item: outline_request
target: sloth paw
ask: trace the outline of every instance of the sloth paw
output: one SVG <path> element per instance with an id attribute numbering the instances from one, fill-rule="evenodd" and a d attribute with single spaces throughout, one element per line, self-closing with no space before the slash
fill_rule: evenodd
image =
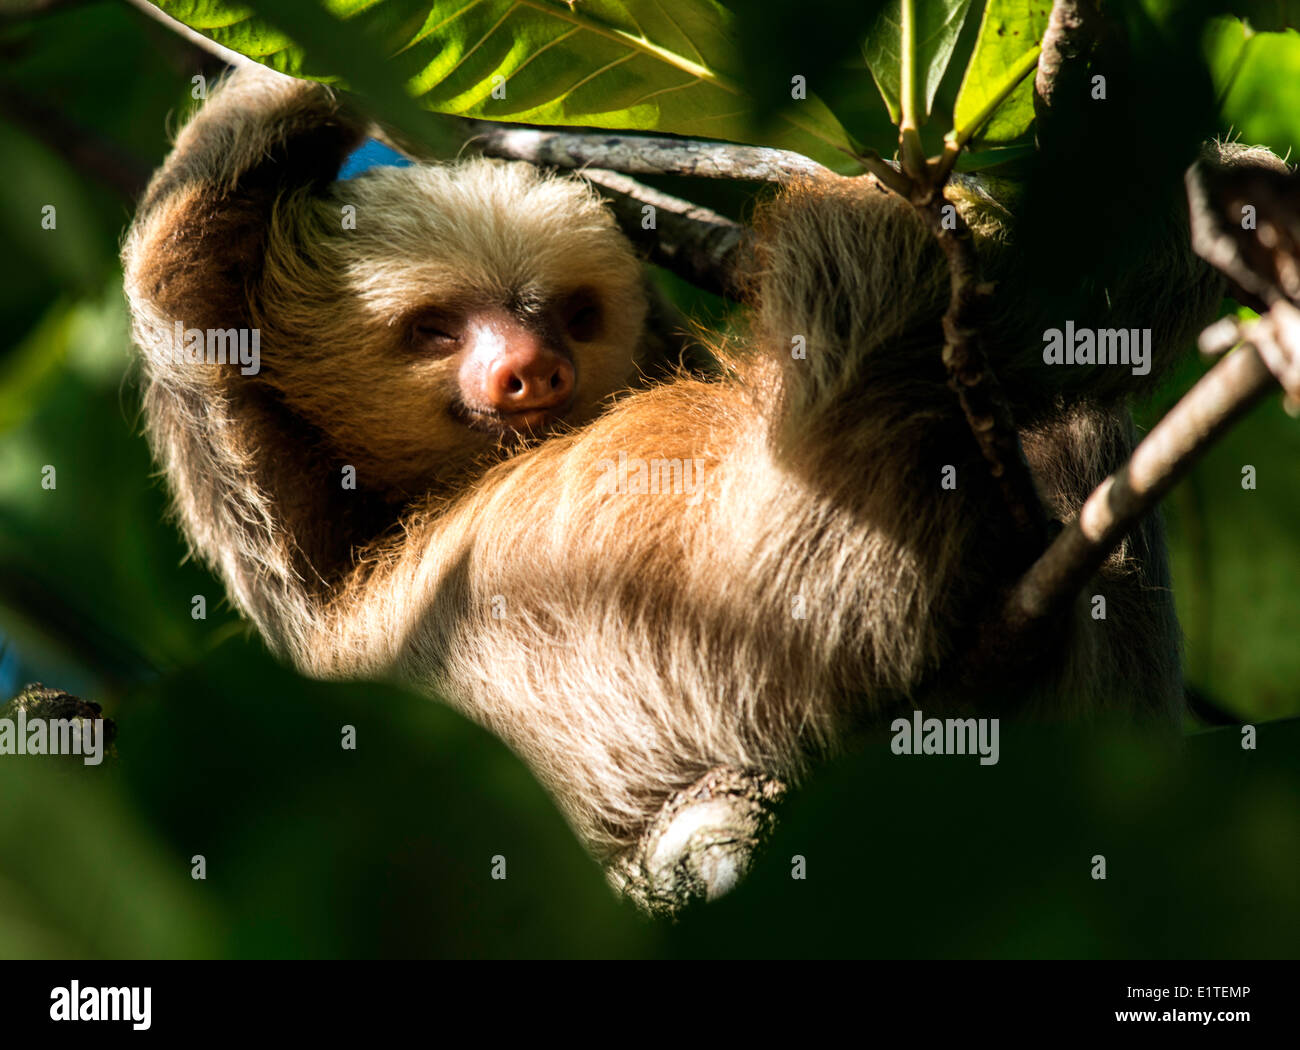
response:
<path id="1" fill-rule="evenodd" d="M 784 783 L 758 771 L 722 766 L 716 767 L 667 802 L 636 845 L 612 863 L 609 877 L 617 888 L 650 914 L 672 916 L 693 902 L 715 900 L 733 889 L 745 875 L 755 854 L 769 836 L 775 824 L 775 808 L 785 791 Z"/>

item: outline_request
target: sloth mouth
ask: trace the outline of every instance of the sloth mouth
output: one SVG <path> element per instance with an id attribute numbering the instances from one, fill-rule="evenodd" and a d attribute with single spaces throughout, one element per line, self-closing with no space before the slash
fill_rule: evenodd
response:
<path id="1" fill-rule="evenodd" d="M 512 412 L 476 408 L 460 402 L 453 406 L 453 414 L 457 421 L 471 429 L 499 436 L 516 435 L 536 435 L 563 421 L 574 403 L 571 398 L 564 403 L 553 407 L 528 409 Z"/>

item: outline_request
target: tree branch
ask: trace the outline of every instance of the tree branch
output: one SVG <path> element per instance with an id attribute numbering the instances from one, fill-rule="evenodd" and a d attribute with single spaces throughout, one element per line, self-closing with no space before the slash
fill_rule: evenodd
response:
<path id="1" fill-rule="evenodd" d="M 1069 127 L 1063 121 L 1054 119 L 1063 108 L 1066 113 L 1076 109 L 1087 99 L 1088 71 L 1088 58 L 1097 40 L 1100 24 L 1093 0 L 1055 0 L 1039 56 L 1033 98 L 1039 143 L 1051 138 L 1056 127 Z"/>
<path id="2" fill-rule="evenodd" d="M 710 210 L 648 187 L 625 175 L 601 169 L 586 168 L 579 173 L 603 192 L 626 236 L 646 253 L 649 260 L 703 289 L 733 299 L 740 299 L 739 277 L 749 250 L 750 238 L 746 228 Z"/>
<path id="3" fill-rule="evenodd" d="M 725 143 L 617 133 L 560 131 L 473 120 L 467 122 L 476 133 L 472 141 L 485 155 L 520 160 L 567 169 L 580 169 L 588 166 L 634 175 L 670 175 L 780 182 L 801 176 L 829 175 L 828 169 L 799 154 L 782 150 Z"/>
<path id="4" fill-rule="evenodd" d="M 652 261 L 701 289 L 736 300 L 741 297 L 741 272 L 751 243 L 748 229 L 713 211 L 640 183 L 623 172 L 741 178 L 790 178 L 797 174 L 794 161 L 825 171 L 797 154 L 718 143 L 700 143 L 653 137 L 559 132 L 466 119 L 465 125 L 475 132 L 466 144 L 489 156 L 572 170 L 602 190 L 624 234 Z M 792 167 L 781 168 L 790 159 Z"/>

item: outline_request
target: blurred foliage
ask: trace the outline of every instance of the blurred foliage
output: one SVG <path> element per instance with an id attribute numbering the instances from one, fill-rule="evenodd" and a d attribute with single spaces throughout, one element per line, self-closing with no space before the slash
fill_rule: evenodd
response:
<path id="1" fill-rule="evenodd" d="M 767 853 L 735 893 L 695 914 L 673 933 L 674 954 L 774 958 L 1294 958 L 1300 938 L 1300 900 L 1295 877 L 1300 858 L 1299 720 L 1260 728 L 1258 751 L 1241 750 L 1239 729 L 1221 729 L 1177 744 L 1143 737 L 1003 725 L 1000 762 L 983 768 L 975 758 L 899 758 L 890 753 L 887 736 L 825 770 L 789 804 Z M 1091 879 L 1092 857 L 1106 858 L 1106 880 Z M 806 881 L 793 880 L 794 857 L 805 858 Z"/>
<path id="2" fill-rule="evenodd" d="M 447 709 L 387 686 L 310 684 L 281 668 L 253 643 L 231 640 L 179 671 L 132 690 L 116 709 L 130 736 L 118 738 L 119 758 L 96 768 L 25 756 L 0 763 L 0 957 L 31 954 L 100 957 L 337 957 L 640 954 L 654 941 L 655 931 L 617 900 L 538 785 L 500 743 Z M 189 877 L 194 856 L 205 858 L 206 881 Z M 356 728 L 356 750 L 341 747 L 344 726 Z M 489 876 L 496 856 L 505 857 L 505 879 Z"/>
<path id="3" fill-rule="evenodd" d="M 302 683 L 247 644 L 226 643 L 194 667 L 137 691 L 120 708 L 119 760 L 97 768 L 6 758 L 0 769 L 0 957 L 571 957 L 1286 957 L 1300 938 L 1300 900 L 1293 876 L 1300 862 L 1300 785 L 1295 768 L 1300 721 L 1262 727 L 1257 751 L 1242 751 L 1236 730 L 1220 730 L 1184 742 L 1004 726 L 1000 764 L 982 768 L 974 758 L 895 758 L 884 737 L 820 773 L 785 811 L 776 839 L 746 882 L 729 898 L 689 914 L 676 928 L 652 925 L 615 900 L 537 786 L 500 744 L 443 708 L 383 686 Z M 358 750 L 340 750 L 342 726 L 357 727 Z M 193 856 L 206 859 L 206 881 L 189 879 Z M 1107 880 L 1091 879 L 1092 857 L 1106 857 Z M 488 875 L 497 855 L 506 857 L 506 879 Z M 805 858 L 807 879 L 790 878 L 795 856 Z"/>
<path id="4" fill-rule="evenodd" d="M 1242 141 L 1267 146 L 1282 155 L 1288 155 L 1300 140 L 1300 34 L 1293 29 L 1280 32 L 1252 32 L 1235 20 L 1219 19 L 1212 24 L 1206 35 L 1207 52 L 1211 55 L 1215 86 L 1220 98 L 1225 122 Z M 1277 99 L 1279 84 L 1289 88 L 1286 99 Z"/>
<path id="5" fill-rule="evenodd" d="M 894 760 L 880 739 L 816 776 L 791 804 L 776 845 L 736 895 L 670 929 L 646 924 L 613 898 L 539 787 L 504 747 L 451 711 L 385 685 L 311 683 L 274 664 L 223 601 L 220 583 L 186 559 L 136 421 L 137 399 L 115 253 L 131 207 L 84 155 L 74 165 L 40 121 L 21 120 L 24 103 L 39 100 L 69 126 L 113 143 L 145 173 L 160 160 L 196 73 L 212 76 L 220 66 L 128 6 L 107 2 L 0 20 L 0 145 L 9 164 L 0 212 L 10 233 L 0 310 L 0 696 L 38 678 L 101 702 L 119 724 L 119 758 L 98 768 L 0 757 L 0 956 L 701 955 L 1052 956 L 1293 954 L 1300 928 L 1294 873 L 1300 865 L 1300 722 L 1262 726 L 1259 751 L 1241 751 L 1235 729 L 1197 735 L 1182 744 L 1005 728 L 1001 764 L 988 770 L 966 759 Z M 1029 163 L 1045 237 L 1084 269 L 1121 250 L 1153 184 L 1166 185 L 1203 134 L 1234 132 L 1284 153 L 1300 141 L 1297 40 L 1276 3 L 1243 24 L 1209 20 L 1234 6 L 1208 3 L 1183 22 L 1153 2 L 1133 6 L 1111 111 L 1081 131 L 1074 154 Z M 1300 545 L 1300 428 L 1270 399 L 1218 445 L 1166 501 L 1190 682 L 1222 708 L 1256 722 L 1300 716 Z M 860 56 L 864 29 L 878 4 L 736 2 L 736 70 L 760 127 L 787 102 L 790 75 L 802 74 L 852 136 L 890 152 L 889 119 Z M 972 3 L 923 133 L 928 150 L 938 149 L 984 14 Z M 744 216 L 752 187 L 661 179 L 669 190 Z M 311 49 L 366 87 L 384 70 L 351 38 Z M 1206 370 L 1192 354 L 1140 417 L 1148 425 Z M 689 314 L 707 322 L 726 315 L 722 304 L 664 276 L 663 287 Z M 1087 877 L 1093 853 L 1108 857 L 1107 882 Z M 807 857 L 808 881 L 790 879 L 791 855 Z M 344 724 L 358 728 L 358 750 L 339 747 Z M 207 881 L 189 878 L 193 855 L 207 858 Z M 1256 466 L 1258 489 L 1241 489 L 1242 465 Z M 190 618 L 192 596 L 207 597 L 207 620 Z M 494 855 L 506 856 L 508 879 L 489 878 Z M 40 228 L 44 205 L 57 206 L 57 229 Z M 40 487 L 45 465 L 56 467 L 57 489 Z M 264 5 L 288 19 L 298 5 Z"/>

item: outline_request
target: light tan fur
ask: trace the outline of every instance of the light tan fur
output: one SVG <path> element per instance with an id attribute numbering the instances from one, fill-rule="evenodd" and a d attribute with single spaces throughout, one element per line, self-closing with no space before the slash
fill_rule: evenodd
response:
<path id="1" fill-rule="evenodd" d="M 580 183 L 494 162 L 384 170 L 341 184 L 330 179 L 360 133 L 323 89 L 240 74 L 190 122 L 144 201 L 123 253 L 138 341 L 171 324 L 262 327 L 264 374 L 146 361 L 145 420 L 193 548 L 222 574 L 233 598 L 275 649 L 312 676 L 395 675 L 453 703 L 507 740 L 550 787 L 585 840 L 603 857 L 631 844 L 668 796 L 723 763 L 794 777 L 856 729 L 911 705 L 954 710 L 973 701 L 934 685 L 983 598 L 1006 579 L 1009 539 L 998 497 L 942 374 L 939 323 L 948 290 L 942 256 L 912 209 L 868 180 L 823 180 L 792 188 L 760 215 L 752 333 L 719 349 L 724 374 L 710 381 L 685 376 L 636 390 L 645 306 L 635 259 L 604 210 Z M 394 353 L 393 336 L 413 306 L 450 299 L 539 302 L 582 283 L 601 289 L 612 322 L 602 343 L 577 358 L 581 404 L 569 427 L 523 447 L 503 448 L 447 419 L 448 382 L 436 366 Z M 1093 621 L 1081 606 L 1055 658 L 1009 689 L 1049 716 L 1108 712 L 1168 719 L 1182 710 L 1178 641 L 1159 524 L 1151 520 L 1115 554 L 1093 587 L 1111 602 L 1108 622 Z M 1055 393 L 1021 400 L 1026 450 L 1048 502 L 1067 520 L 1095 484 L 1124 460 L 1135 438 L 1119 389 L 1067 408 Z M 700 489 L 640 494 L 611 492 L 601 484 L 618 458 L 701 464 Z M 1181 308 L 1157 319 L 1158 353 L 1167 361 L 1218 300 L 1218 280 L 1189 264 Z M 1008 321 L 991 351 L 1015 391 L 1031 389 L 1040 329 Z M 1005 232 L 973 193 L 961 197 L 994 266 L 1009 267 Z M 340 464 L 358 466 L 358 491 L 340 488 Z M 340 204 L 357 204 L 357 230 L 339 228 Z M 944 465 L 957 467 L 957 489 L 939 487 Z M 806 360 L 791 357 L 792 337 L 806 338 Z"/>

